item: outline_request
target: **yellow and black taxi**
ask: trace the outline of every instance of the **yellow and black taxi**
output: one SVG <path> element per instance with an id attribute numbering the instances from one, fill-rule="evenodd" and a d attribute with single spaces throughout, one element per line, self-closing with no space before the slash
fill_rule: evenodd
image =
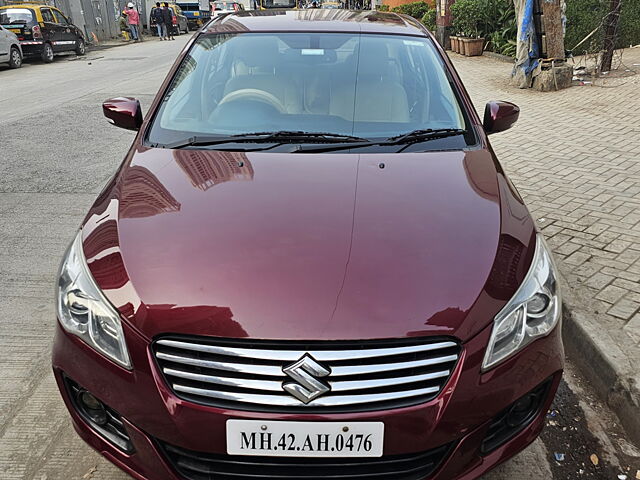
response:
<path id="1" fill-rule="evenodd" d="M 63 52 L 74 51 L 79 55 L 84 55 L 86 51 L 86 44 L 82 31 L 77 27 L 58 9 L 52 6 L 34 3 L 18 3 L 0 7 L 0 25 L 15 34 L 20 42 L 24 56 L 38 56 L 46 63 L 53 62 L 55 54 Z"/>

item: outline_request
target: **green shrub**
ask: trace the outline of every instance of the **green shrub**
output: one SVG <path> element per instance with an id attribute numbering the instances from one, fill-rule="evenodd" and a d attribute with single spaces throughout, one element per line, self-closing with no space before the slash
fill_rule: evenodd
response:
<path id="1" fill-rule="evenodd" d="M 637 1 L 628 1 L 623 3 L 621 15 L 621 23 L 620 36 L 618 44 L 621 47 L 625 48 L 634 45 L 640 44 L 640 2 L 636 0 Z"/>
<path id="2" fill-rule="evenodd" d="M 424 15 L 421 20 L 421 21 L 427 28 L 428 29 L 433 32 L 436 30 L 436 18 L 437 12 L 435 8 L 430 8 Z"/>
<path id="3" fill-rule="evenodd" d="M 516 51 L 517 29 L 517 24 L 514 5 L 511 0 L 484 0 L 484 7 L 483 9 L 486 13 L 483 26 L 481 27 L 480 36 L 485 38 L 488 42 L 486 48 L 491 51 L 510 56 L 515 56 Z"/>
<path id="4" fill-rule="evenodd" d="M 567 0 L 567 26 L 565 40 L 565 48 L 572 49 L 596 28 L 601 25 L 603 19 L 609 10 L 610 0 Z M 617 46 L 621 48 L 640 43 L 640 1 L 627 1 L 623 3 L 621 14 Z M 594 35 L 572 52 L 577 55 L 597 52 L 602 49 L 604 40 L 604 29 L 602 26 Z"/>
<path id="5" fill-rule="evenodd" d="M 379 11 L 386 12 L 389 12 L 389 5 L 384 4 L 377 7 L 378 12 Z"/>
<path id="6" fill-rule="evenodd" d="M 459 35 L 476 38 L 480 36 L 482 25 L 486 22 L 485 13 L 482 8 L 482 0 L 457 0 L 451 7 L 451 11 L 453 18 L 453 28 L 456 34 Z"/>
<path id="7" fill-rule="evenodd" d="M 566 13 L 567 19 L 567 28 L 565 38 L 565 49 L 572 49 L 599 25 L 606 12 L 610 1 L 596 0 L 568 0 Z M 601 49 L 603 42 L 603 31 L 602 29 L 580 46 L 574 53 L 581 54 L 591 51 L 597 51 Z"/>
<path id="8" fill-rule="evenodd" d="M 486 37 L 488 41 L 487 50 L 495 52 L 506 56 L 515 57 L 517 48 L 517 44 L 516 40 L 503 36 L 503 32 L 493 32 Z"/>
<path id="9" fill-rule="evenodd" d="M 423 1 L 413 2 L 414 3 L 403 4 L 393 8 L 392 11 L 398 13 L 405 14 L 413 17 L 419 20 L 421 20 L 424 16 L 431 8 L 427 2 Z"/>
<path id="10" fill-rule="evenodd" d="M 471 37 L 482 38 L 486 40 L 486 49 L 509 56 L 515 56 L 517 33 L 517 27 L 515 9 L 512 0 L 458 0 L 451 7 L 453 19 L 453 30 L 455 34 Z"/>
<path id="11" fill-rule="evenodd" d="M 452 7 L 454 34 L 485 38 L 487 42 L 487 49 L 514 57 L 517 37 L 517 24 L 512 0 L 457 0 Z M 599 51 L 603 48 L 604 30 L 601 25 L 610 5 L 610 0 L 567 0 L 565 48 L 572 49 L 597 27 L 601 27 L 595 34 L 574 51 L 576 55 Z M 621 48 L 640 44 L 640 0 L 623 2 L 617 46 Z"/>

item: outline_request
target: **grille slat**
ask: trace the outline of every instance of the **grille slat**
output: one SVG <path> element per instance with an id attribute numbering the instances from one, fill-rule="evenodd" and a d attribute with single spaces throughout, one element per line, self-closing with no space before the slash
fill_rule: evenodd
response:
<path id="1" fill-rule="evenodd" d="M 339 350 L 310 350 L 306 352 L 318 361 L 325 362 L 340 360 L 351 360 L 364 359 L 420 352 L 424 352 L 458 346 L 455 342 L 447 341 L 402 347 L 367 349 L 349 351 Z M 299 359 L 299 352 L 291 350 L 260 350 L 212 345 L 206 345 L 174 340 L 163 339 L 157 341 L 157 345 L 163 345 L 180 349 L 196 351 L 234 357 L 293 362 Z"/>
<path id="2" fill-rule="evenodd" d="M 276 366 L 245 364 L 233 364 L 199 359 L 188 357 L 182 357 L 159 352 L 157 358 L 183 364 L 234 372 L 247 373 L 255 375 L 276 376 L 285 376 L 281 368 Z M 337 366 L 332 368 L 332 374 L 339 376 L 357 375 L 380 372 L 385 372 L 440 364 L 455 361 L 457 360 L 457 355 L 451 355 L 447 356 L 431 358 L 408 362 L 363 365 L 343 366 Z M 302 357 L 305 352 L 301 352 L 298 358 Z"/>
<path id="3" fill-rule="evenodd" d="M 282 392 L 282 381 L 240 379 L 202 374 L 179 370 L 171 368 L 164 368 L 163 372 L 168 376 L 208 383 L 249 389 Z M 330 385 L 333 392 L 340 392 L 392 386 L 449 377 L 450 373 L 449 369 L 432 373 L 404 377 L 364 380 L 338 381 L 332 381 L 326 382 Z"/>
<path id="4" fill-rule="evenodd" d="M 188 480 L 229 480 L 238 478 L 253 479 L 303 479 L 308 480 L 334 478 L 349 480 L 368 479 L 391 480 L 411 480 L 424 478 L 431 475 L 451 451 L 453 443 L 424 452 L 404 455 L 390 455 L 377 458 L 312 458 L 240 456 L 233 456 L 196 452 L 161 443 L 160 447 L 169 461 L 182 477 Z"/>
<path id="5" fill-rule="evenodd" d="M 315 342 L 287 342 L 234 340 L 209 337 L 165 337 L 156 341 L 153 346 L 155 356 L 168 384 L 178 396 L 186 400 L 213 406 L 255 411 L 306 412 L 313 413 L 375 410 L 419 404 L 431 400 L 441 391 L 454 369 L 459 357 L 460 347 L 456 342 L 441 338 L 415 338 L 398 340 Z M 305 404 L 282 388 L 286 384 L 296 384 L 300 382 L 283 371 L 306 356 L 310 357 L 325 370 L 315 377 L 305 370 L 311 380 L 320 382 L 327 391 Z"/>
<path id="6" fill-rule="evenodd" d="M 300 405 L 300 401 L 291 396 L 269 395 L 225 392 L 214 390 L 196 388 L 178 384 L 172 384 L 175 391 L 217 399 L 253 404 L 267 404 L 288 407 L 296 407 Z M 356 405 L 374 402 L 380 402 L 436 393 L 441 389 L 438 387 L 430 387 L 428 388 L 396 392 L 339 396 L 335 395 L 326 396 L 315 399 L 313 403 L 315 407 L 330 407 Z"/>

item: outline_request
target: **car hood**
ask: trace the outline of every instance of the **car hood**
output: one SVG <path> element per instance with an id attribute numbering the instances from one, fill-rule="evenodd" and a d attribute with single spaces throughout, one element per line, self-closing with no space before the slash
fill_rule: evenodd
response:
<path id="1" fill-rule="evenodd" d="M 109 300 L 138 331 L 149 338 L 166 333 L 273 339 L 365 339 L 436 335 L 450 335 L 466 341 L 491 322 L 495 314 L 514 293 L 528 269 L 535 240 L 533 223 L 523 203 L 500 170 L 490 150 L 396 154 L 298 154 L 248 153 L 137 148 L 131 154 L 97 200 L 83 226 L 84 249 L 91 272 Z"/>

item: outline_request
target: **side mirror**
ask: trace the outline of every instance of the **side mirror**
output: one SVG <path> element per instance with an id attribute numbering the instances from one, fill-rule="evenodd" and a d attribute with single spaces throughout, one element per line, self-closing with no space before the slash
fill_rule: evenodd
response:
<path id="1" fill-rule="evenodd" d="M 143 122 L 143 118 L 140 104 L 137 99 L 128 97 L 120 97 L 107 100 L 103 104 L 103 112 L 105 117 L 114 125 L 121 128 L 138 131 Z"/>
<path id="2" fill-rule="evenodd" d="M 487 134 L 497 133 L 507 130 L 513 126 L 519 117 L 520 110 L 518 106 L 509 102 L 495 101 L 491 101 L 486 104 L 483 123 L 484 128 Z"/>

